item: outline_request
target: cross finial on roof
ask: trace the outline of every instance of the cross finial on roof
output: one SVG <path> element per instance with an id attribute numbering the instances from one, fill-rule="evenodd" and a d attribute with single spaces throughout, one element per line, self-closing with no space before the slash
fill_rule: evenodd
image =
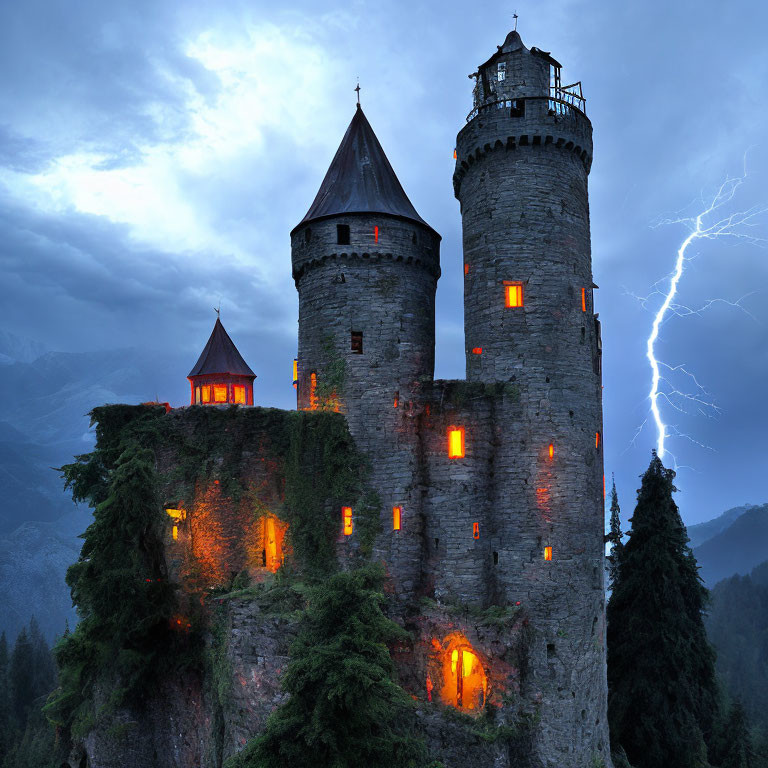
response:
<path id="1" fill-rule="evenodd" d="M 216 313 L 218 318 L 220 319 L 220 304 L 218 307 L 214 308 L 214 310 Z"/>
<path id="2" fill-rule="evenodd" d="M 358 80 L 356 88 L 354 90 L 356 91 L 357 95 L 357 101 L 358 109 L 360 106 L 360 92 L 361 88 L 360 87 L 359 80 Z"/>

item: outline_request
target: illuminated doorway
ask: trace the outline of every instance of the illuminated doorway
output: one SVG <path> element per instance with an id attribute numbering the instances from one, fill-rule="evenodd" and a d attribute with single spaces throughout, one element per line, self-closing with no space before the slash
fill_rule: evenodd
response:
<path id="1" fill-rule="evenodd" d="M 261 533 L 262 541 L 262 559 L 261 566 L 274 573 L 283 565 L 285 557 L 284 549 L 283 545 L 286 531 L 288 526 L 273 515 L 268 515 L 262 518 L 262 529 Z"/>
<path id="2" fill-rule="evenodd" d="M 444 703 L 465 711 L 477 712 L 484 707 L 487 691 L 487 678 L 480 659 L 470 646 L 466 645 L 450 646 L 444 651 L 443 662 L 443 685 L 441 691 L 441 698 Z"/>

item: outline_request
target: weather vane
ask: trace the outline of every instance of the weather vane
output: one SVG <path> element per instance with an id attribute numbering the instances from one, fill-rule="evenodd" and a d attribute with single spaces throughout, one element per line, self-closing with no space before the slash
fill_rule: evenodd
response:
<path id="1" fill-rule="evenodd" d="M 360 87 L 359 80 L 358 80 L 356 88 L 354 90 L 356 91 L 357 95 L 357 101 L 358 107 L 360 104 L 360 92 L 361 88 Z"/>
<path id="2" fill-rule="evenodd" d="M 217 315 L 217 318 L 221 319 L 220 318 L 220 303 L 219 306 L 215 308 L 214 309 Z"/>
<path id="3" fill-rule="evenodd" d="M 515 9 L 515 12 L 513 12 L 514 26 L 514 31 L 518 30 L 517 29 L 517 25 L 518 15 Z"/>

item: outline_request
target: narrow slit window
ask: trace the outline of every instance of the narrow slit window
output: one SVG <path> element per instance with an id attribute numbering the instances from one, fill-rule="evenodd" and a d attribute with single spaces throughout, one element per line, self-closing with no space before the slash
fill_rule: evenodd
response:
<path id="1" fill-rule="evenodd" d="M 480 538 L 480 533 L 479 522 L 474 522 L 473 525 L 473 539 L 477 540 L 478 539 Z"/>
<path id="2" fill-rule="evenodd" d="M 400 506 L 393 506 L 393 531 L 401 531 L 401 513 L 402 511 Z"/>
<path id="3" fill-rule="evenodd" d="M 599 450 L 600 444 L 600 432 L 596 432 L 595 435 L 595 448 Z"/>
<path id="4" fill-rule="evenodd" d="M 552 557 L 553 553 L 552 546 L 545 546 L 544 549 L 544 560 L 547 561 L 552 561 Z"/>
<path id="5" fill-rule="evenodd" d="M 309 402 L 310 410 L 317 410 L 317 375 L 314 371 L 310 373 L 310 385 Z"/>
<path id="6" fill-rule="evenodd" d="M 343 224 L 337 224 L 337 244 L 344 245 L 350 245 L 350 226 Z"/>
<path id="7" fill-rule="evenodd" d="M 457 159 L 457 151 L 454 147 L 453 154 L 453 159 Z"/>
<path id="8" fill-rule="evenodd" d="M 379 242 L 379 228 L 376 224 L 374 227 L 374 242 L 377 243 Z"/>
<path id="9" fill-rule="evenodd" d="M 343 534 L 346 536 L 350 536 L 353 531 L 353 526 L 352 507 L 342 507 Z"/>
<path id="10" fill-rule="evenodd" d="M 469 271 L 470 266 L 468 265 L 470 264 L 465 262 L 464 265 L 464 274 L 467 275 Z"/>
<path id="11" fill-rule="evenodd" d="M 227 385 L 213 385 L 214 403 L 227 403 Z"/>
<path id="12" fill-rule="evenodd" d="M 178 526 L 173 524 L 172 529 L 172 536 L 173 540 L 177 540 L 178 538 Z"/>
<path id="13" fill-rule="evenodd" d="M 363 354 L 363 333 L 360 331 L 351 331 L 351 352 L 355 354 Z"/>
<path id="14" fill-rule="evenodd" d="M 201 388 L 202 403 L 211 403 L 211 385 L 204 385 Z"/>
<path id="15" fill-rule="evenodd" d="M 499 62 L 497 66 L 497 79 L 500 83 L 500 81 L 504 81 L 506 76 L 506 62 Z"/>
<path id="16" fill-rule="evenodd" d="M 245 404 L 246 400 L 245 385 L 233 385 L 233 400 L 235 404 Z"/>
<path id="17" fill-rule="evenodd" d="M 493 563 L 494 565 L 498 565 L 499 561 L 499 554 L 496 550 L 493 553 Z"/>
<path id="18" fill-rule="evenodd" d="M 586 288 L 581 287 L 581 307 L 583 312 L 587 312 L 587 307 Z"/>
<path id="19" fill-rule="evenodd" d="M 394 396 L 394 406 L 396 409 L 399 405 L 399 391 L 395 391 Z"/>
<path id="20" fill-rule="evenodd" d="M 298 360 L 294 358 L 293 363 L 293 384 L 294 388 L 297 388 L 298 382 Z"/>
<path id="21" fill-rule="evenodd" d="M 519 308 L 523 307 L 523 287 L 522 283 L 513 283 L 509 282 L 505 284 L 505 304 L 507 308 Z"/>
<path id="22" fill-rule="evenodd" d="M 548 454 L 550 459 L 554 459 L 554 444 L 550 443 L 548 447 Z"/>
<path id="23" fill-rule="evenodd" d="M 465 431 L 463 427 L 449 427 L 448 432 L 448 457 L 451 459 L 463 458 L 465 455 Z"/>
<path id="24" fill-rule="evenodd" d="M 195 390 L 195 403 L 198 404 L 201 402 L 201 394 L 200 387 L 196 387 Z"/>

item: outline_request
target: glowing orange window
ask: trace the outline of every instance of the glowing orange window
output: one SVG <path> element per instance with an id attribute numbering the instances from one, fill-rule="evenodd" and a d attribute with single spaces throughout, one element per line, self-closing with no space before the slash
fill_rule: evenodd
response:
<path id="1" fill-rule="evenodd" d="M 374 242 L 378 244 L 379 238 L 379 228 L 378 226 L 374 226 Z"/>
<path id="2" fill-rule="evenodd" d="M 545 561 L 552 561 L 552 546 L 546 546 L 544 549 L 544 557 Z"/>
<path id="3" fill-rule="evenodd" d="M 283 564 L 285 559 L 285 555 L 283 547 L 285 536 L 288 526 L 273 515 L 267 515 L 262 520 L 262 529 L 261 533 L 263 546 L 262 551 L 262 567 L 266 568 L 273 573 L 277 571 Z"/>
<path id="4" fill-rule="evenodd" d="M 481 662 L 477 655 L 468 647 L 454 648 L 446 654 L 443 664 L 443 684 L 440 695 L 443 702 L 462 710 L 480 710 L 484 707 L 487 690 L 487 679 Z"/>
<path id="5" fill-rule="evenodd" d="M 310 387 L 309 402 L 310 410 L 317 410 L 317 396 L 316 392 L 317 388 L 317 375 L 315 372 L 311 372 L 310 377 Z"/>
<path id="6" fill-rule="evenodd" d="M 553 459 L 554 455 L 554 444 L 550 443 L 548 447 L 548 454 L 550 459 Z"/>
<path id="7" fill-rule="evenodd" d="M 233 385 L 233 397 L 234 403 L 239 404 L 245 404 L 246 400 L 245 385 Z"/>
<path id="8" fill-rule="evenodd" d="M 219 403 L 223 403 L 227 402 L 227 385 L 213 385 L 214 402 Z"/>
<path id="9" fill-rule="evenodd" d="M 393 531 L 401 531 L 401 511 L 402 511 L 400 506 L 393 506 Z"/>
<path id="10" fill-rule="evenodd" d="M 293 363 L 293 384 L 294 388 L 297 388 L 298 380 L 298 360 L 294 358 Z"/>
<path id="11" fill-rule="evenodd" d="M 448 427 L 448 457 L 451 459 L 463 458 L 465 455 L 465 431 L 463 427 Z"/>
<path id="12" fill-rule="evenodd" d="M 346 536 L 350 536 L 353 531 L 352 507 L 342 507 L 343 533 Z"/>
<path id="13" fill-rule="evenodd" d="M 196 387 L 195 390 L 195 403 L 198 404 L 201 402 L 201 396 L 200 387 Z"/>
<path id="14" fill-rule="evenodd" d="M 173 540 L 177 540 L 178 538 L 178 527 L 179 526 L 175 525 L 172 528 L 172 536 Z"/>
<path id="15" fill-rule="evenodd" d="M 480 535 L 479 522 L 474 522 L 473 525 L 473 538 L 475 539 L 479 539 Z"/>
<path id="16" fill-rule="evenodd" d="M 581 298 L 582 312 L 586 312 L 587 307 L 586 306 L 586 288 L 582 288 L 581 291 Z"/>
<path id="17" fill-rule="evenodd" d="M 469 271 L 470 265 L 469 267 L 469 263 L 464 263 L 464 274 L 467 275 Z"/>
<path id="18" fill-rule="evenodd" d="M 523 307 L 523 287 L 521 283 L 505 283 L 505 304 L 507 308 L 519 308 Z"/>
<path id="19" fill-rule="evenodd" d="M 396 409 L 399 405 L 399 391 L 394 392 L 394 406 Z"/>
<path id="20" fill-rule="evenodd" d="M 600 442 L 600 433 L 596 431 L 595 436 L 595 448 L 599 450 Z"/>
<path id="21" fill-rule="evenodd" d="M 482 354 L 482 347 L 476 347 L 471 349 L 473 354 L 478 355 Z"/>
<path id="22" fill-rule="evenodd" d="M 201 387 L 202 403 L 211 403 L 211 385 L 205 385 Z"/>
<path id="23" fill-rule="evenodd" d="M 453 151 L 453 159 L 457 159 L 457 151 L 455 148 Z"/>

